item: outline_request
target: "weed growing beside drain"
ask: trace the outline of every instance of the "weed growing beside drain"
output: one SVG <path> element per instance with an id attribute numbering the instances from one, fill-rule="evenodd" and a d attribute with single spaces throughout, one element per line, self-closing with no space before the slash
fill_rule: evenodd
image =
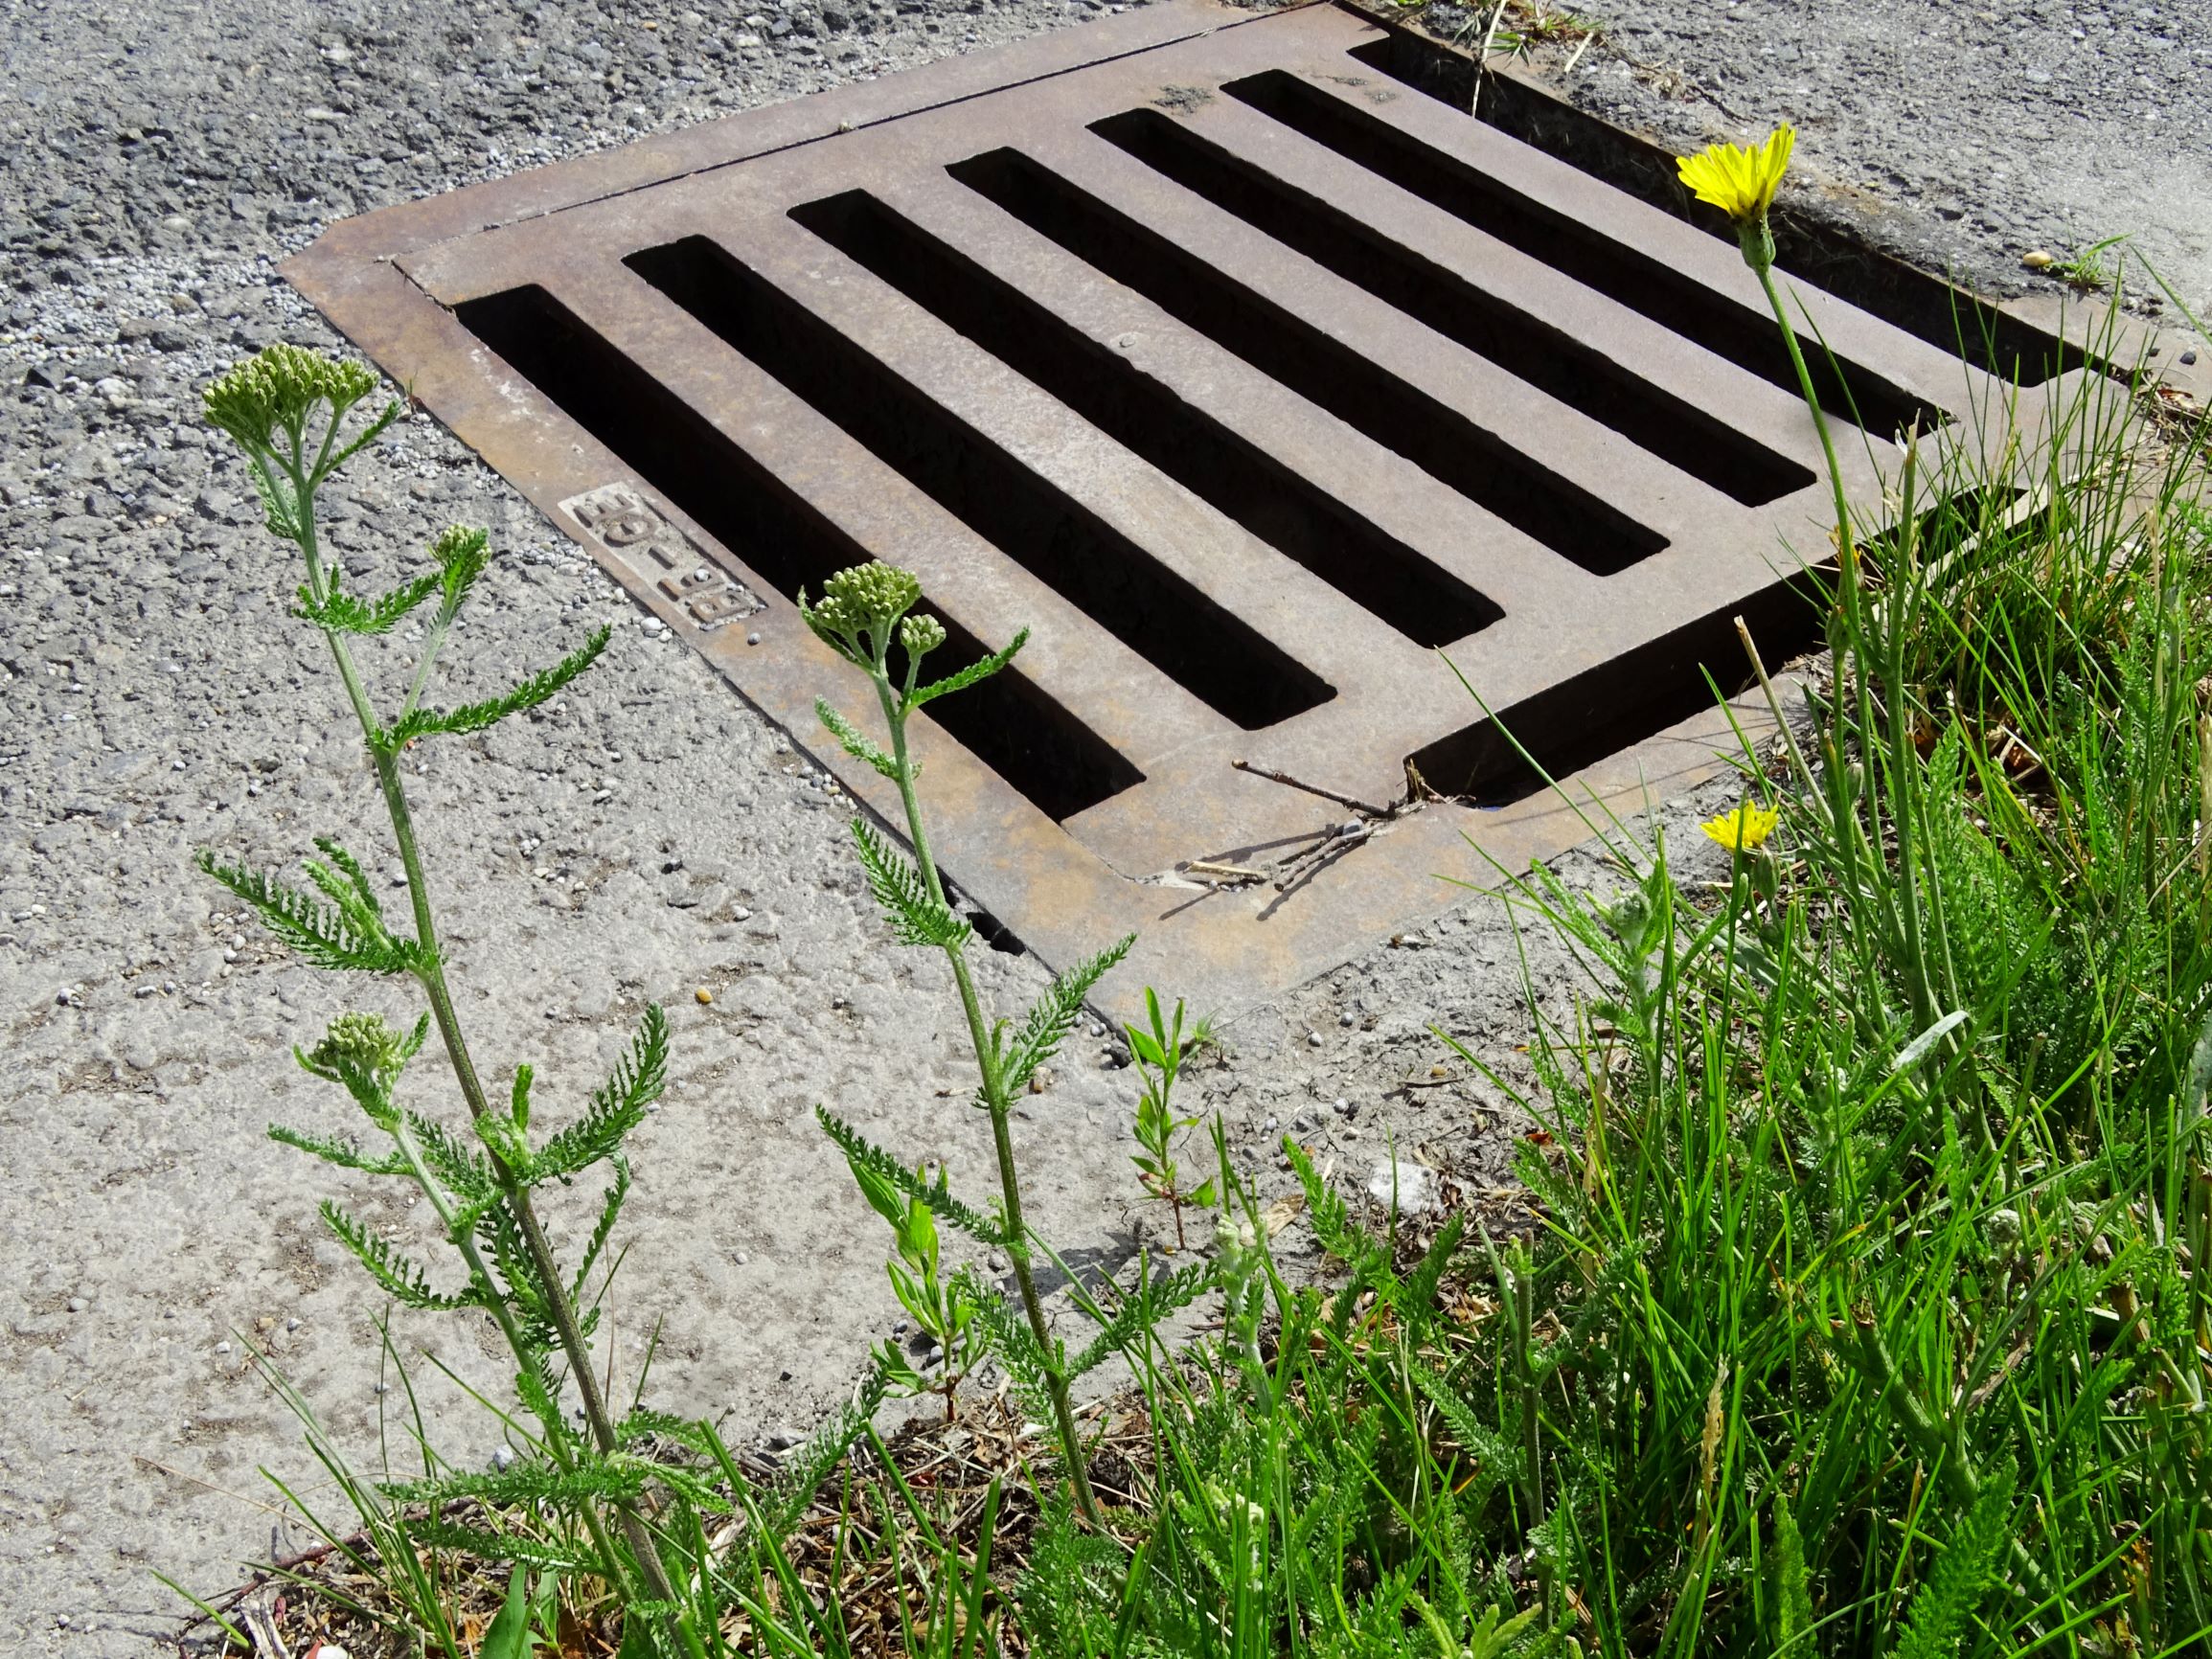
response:
<path id="1" fill-rule="evenodd" d="M 1731 738 L 1707 691 L 1750 692 L 1732 621 L 1743 615 L 1777 659 L 1817 639 L 1801 571 L 1828 558 L 1824 453 L 1763 294 L 1724 244 L 1392 80 L 1375 25 L 1329 6 L 1257 16 L 1184 0 L 1026 46 L 998 71 L 942 65 L 346 226 L 289 267 L 313 299 L 787 731 L 804 736 L 828 656 L 797 616 L 798 592 L 872 558 L 914 572 L 959 664 L 1030 626 L 1020 666 L 922 716 L 914 739 L 942 783 L 938 852 L 948 875 L 998 927 L 1059 966 L 1081 960 L 1099 926 L 1142 936 L 1106 995 L 1171 975 L 1200 1006 L 1243 1007 L 1426 920 L 1444 900 L 1429 876 L 1469 837 L 1509 866 L 1564 850 L 1581 829 L 1542 802 L 1542 779 L 1565 773 L 1615 807 L 1712 776 Z M 1812 374 L 1856 503 L 1877 502 L 1902 431 L 1974 431 L 2001 386 L 1919 338 L 1800 284 Z M 696 555 L 702 589 L 750 596 L 741 632 L 593 515 L 626 490 Z M 837 778 L 880 815 L 900 811 L 885 780 L 832 753 Z M 1468 673 L 1489 713 L 1471 718 L 1437 650 Z M 1335 801 L 1371 803 L 1349 839 Z"/>
<path id="2" fill-rule="evenodd" d="M 405 1634 L 458 1655 L 468 1611 L 445 1571 L 512 1563 L 477 1651 L 507 1659 L 574 1639 L 627 1654 L 1125 1652 L 1414 1654 L 2018 1653 L 2096 1632 L 2095 1650 L 2187 1651 L 2203 1644 L 2212 1289 L 2212 716 L 2199 706 L 2212 654 L 2202 419 L 2162 454 L 2127 384 L 2073 375 L 2025 427 L 2015 404 L 1990 445 L 1909 437 L 1881 519 L 1859 514 L 1773 268 L 1768 207 L 1790 153 L 1788 134 L 1684 160 L 1683 178 L 1735 221 L 1742 258 L 1782 334 L 1828 474 L 1836 557 L 1818 610 L 1836 676 L 1770 767 L 1745 742 L 1741 803 L 1701 827 L 1727 855 L 1726 880 L 1684 888 L 1663 844 L 1593 820 L 1619 879 L 1596 894 L 1535 868 L 1511 893 L 1566 937 L 1598 984 L 1567 1028 L 1537 1024 L 1522 1199 L 1482 1216 L 1422 1175 L 1426 1222 L 1408 1226 L 1395 1157 L 1375 1216 L 1286 1140 L 1311 1232 L 1346 1276 L 1327 1288 L 1286 1284 L 1268 1241 L 1300 1206 L 1259 1207 L 1216 1122 L 1211 1257 L 1074 1298 L 1099 1334 L 1072 1354 L 1044 1318 L 1007 1123 L 1014 1093 L 1065 1034 L 1127 940 L 1062 975 L 1021 1023 L 992 1023 L 966 968 L 971 928 L 949 905 L 915 784 L 919 711 L 1009 673 L 1027 634 L 925 683 L 924 663 L 950 643 L 912 574 L 877 560 L 839 571 L 794 606 L 809 634 L 875 691 L 881 734 L 819 700 L 815 712 L 844 754 L 895 791 L 913 858 L 856 818 L 858 858 L 897 940 L 947 957 L 971 1041 L 1000 1183 L 990 1211 L 820 1114 L 895 1238 L 901 1296 L 942 1342 L 947 1416 L 960 1417 L 951 1367 L 988 1350 L 1037 1425 L 1003 1409 L 986 1482 L 948 1490 L 872 1433 L 880 1373 L 825 1439 L 764 1483 L 708 1427 L 641 1410 L 614 1422 L 593 1382 L 589 1289 L 628 1185 L 621 1142 L 659 1085 L 667 1035 L 656 1011 L 579 1124 L 534 1132 L 526 1066 L 502 1107 L 487 1095 L 461 1035 L 396 757 L 406 743 L 476 731 L 548 698 L 591 667 L 604 632 L 499 698 L 442 711 L 424 700 L 437 655 L 489 553 L 481 532 L 449 531 L 418 578 L 374 600 L 346 592 L 319 554 L 315 492 L 395 412 L 347 431 L 372 375 L 282 346 L 216 383 L 208 411 L 248 452 L 275 532 L 305 557 L 299 616 L 323 631 L 376 768 L 404 872 L 413 930 L 387 920 L 358 860 L 331 841 L 308 871 L 320 897 L 205 859 L 284 941 L 327 966 L 415 979 L 430 1008 L 412 1033 L 347 1014 L 301 1060 L 359 1105 L 379 1145 L 279 1134 L 344 1169 L 413 1182 L 463 1266 L 461 1288 L 442 1291 L 386 1238 L 332 1208 L 329 1223 L 385 1292 L 415 1307 L 488 1313 L 517 1360 L 517 1459 L 373 1489 L 309 1431 L 368 1530 L 328 1541 Z M 1202 1201 L 1177 1166 L 1174 1085 L 1192 1042 L 1148 994 L 1137 1135 L 1147 1192 L 1175 1208 Z M 351 648 L 436 601 L 423 658 L 397 713 L 379 715 Z M 573 1275 L 552 1254 L 535 1192 L 602 1165 L 612 1178 Z M 436 1025 L 473 1135 L 395 1103 L 394 1082 Z M 1118 1434 L 1087 1440 L 1068 1381 L 1111 1352 L 1136 1377 Z M 938 1220 L 1006 1255 L 1018 1298 L 941 1264 Z M 1166 1352 L 1160 1317 L 1218 1289 L 1220 1340 Z M 660 545 L 643 510 L 600 498 L 624 546 Z M 1740 640 L 1765 697 L 1777 697 L 1746 626 Z"/>

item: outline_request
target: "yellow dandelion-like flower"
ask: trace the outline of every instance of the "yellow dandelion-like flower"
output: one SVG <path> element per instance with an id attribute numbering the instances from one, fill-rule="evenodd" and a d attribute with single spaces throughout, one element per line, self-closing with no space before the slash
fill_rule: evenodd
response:
<path id="1" fill-rule="evenodd" d="M 1733 144 L 1709 145 L 1701 153 L 1677 159 L 1680 178 L 1698 198 L 1718 207 L 1743 225 L 1765 218 L 1790 160 L 1795 136 L 1793 127 L 1785 123 L 1761 145 L 1749 148 Z"/>
<path id="2" fill-rule="evenodd" d="M 1779 809 L 1747 801 L 1733 812 L 1722 815 L 1700 825 L 1702 831 L 1715 842 L 1733 851 L 1749 852 L 1758 848 L 1772 832 L 1779 821 Z"/>

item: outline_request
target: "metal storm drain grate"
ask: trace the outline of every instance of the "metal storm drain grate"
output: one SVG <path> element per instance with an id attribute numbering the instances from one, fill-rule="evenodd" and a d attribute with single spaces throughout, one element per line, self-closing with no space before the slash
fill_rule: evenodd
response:
<path id="1" fill-rule="evenodd" d="M 797 620 L 792 596 L 872 556 L 915 569 L 960 655 L 1034 628 L 1017 670 L 939 705 L 924 740 L 947 869 L 1002 927 L 1059 963 L 1130 926 L 1146 940 L 1125 975 L 1226 1007 L 1288 987 L 1450 902 L 1437 870 L 1480 876 L 1463 832 L 1509 867 L 1565 849 L 1582 831 L 1433 653 L 1443 647 L 1538 761 L 1606 795 L 1664 794 L 1710 773 L 1725 735 L 1703 675 L 1740 680 L 1739 612 L 1779 654 L 1808 635 L 1785 547 L 1826 548 L 1817 443 L 1771 321 L 1735 249 L 1372 68 L 1380 31 L 1330 5 L 1262 16 L 1177 0 L 1021 46 L 751 113 L 335 227 L 289 274 L 342 329 L 673 625 L 754 703 L 810 743 L 813 696 L 856 689 Z M 1867 494 L 1900 427 L 1959 419 L 1989 387 L 1945 352 L 1818 291 L 1801 290 L 1840 372 L 1824 398 L 1872 436 L 1843 445 Z M 1380 808 L 1406 797 L 1412 773 L 1455 803 L 1364 816 L 1267 778 L 1272 771 Z M 880 780 L 831 759 L 854 792 L 874 801 Z"/>

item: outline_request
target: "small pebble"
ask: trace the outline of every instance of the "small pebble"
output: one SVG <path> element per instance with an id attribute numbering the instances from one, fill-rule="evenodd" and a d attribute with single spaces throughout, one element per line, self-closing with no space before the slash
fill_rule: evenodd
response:
<path id="1" fill-rule="evenodd" d="M 68 1312 L 79 1313 L 86 1310 L 89 1305 L 86 1299 L 80 1296 L 73 1296 L 67 1300 L 66 1307 Z"/>
<path id="2" fill-rule="evenodd" d="M 737 1252 L 734 1257 L 735 1263 L 741 1266 L 747 1265 L 749 1258 L 745 1252 Z"/>
<path id="3" fill-rule="evenodd" d="M 1340 1013 L 1338 1024 L 1345 1029 L 1353 1029 L 1357 1024 L 1357 1015 L 1353 1012 L 1348 1011 Z"/>
<path id="4" fill-rule="evenodd" d="M 300 1329 L 302 1322 L 298 1317 L 294 1316 L 286 1319 L 285 1323 L 285 1328 L 287 1332 L 295 1331 Z"/>
<path id="5" fill-rule="evenodd" d="M 1307 1038 L 1310 1047 L 1320 1048 L 1324 1040 L 1318 1032 L 1309 1032 Z"/>
<path id="6" fill-rule="evenodd" d="M 2178 360 L 2182 366 L 2192 366 L 2198 361 L 2198 352 L 2193 349 L 2182 351 Z"/>
<path id="7" fill-rule="evenodd" d="M 494 1470 L 503 1472 L 512 1466 L 514 1461 L 512 1450 L 505 1444 L 493 1449 L 490 1460 Z M 327 1646 L 321 1650 L 326 1656 L 331 1650 Z"/>
<path id="8" fill-rule="evenodd" d="M 756 631 L 747 633 L 746 642 L 748 646 L 758 646 L 762 641 L 762 635 Z"/>
<path id="9" fill-rule="evenodd" d="M 232 1351 L 232 1344 L 227 1340 L 218 1342 L 215 1348 L 215 1352 L 218 1355 L 228 1355 Z"/>
<path id="10" fill-rule="evenodd" d="M 2021 260 L 2021 264 L 2027 268 L 2035 270 L 2045 270 L 2055 263 L 2054 256 L 2045 250 L 2038 249 L 2025 254 Z"/>
<path id="11" fill-rule="evenodd" d="M 700 987 L 695 990 L 695 996 L 697 1003 L 703 1006 L 710 1005 L 714 1002 L 713 993 L 708 988 Z"/>

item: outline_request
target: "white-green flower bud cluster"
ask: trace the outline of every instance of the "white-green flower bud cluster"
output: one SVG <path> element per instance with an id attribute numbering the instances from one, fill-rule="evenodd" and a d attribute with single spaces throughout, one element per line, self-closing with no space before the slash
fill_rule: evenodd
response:
<path id="1" fill-rule="evenodd" d="M 921 597 L 920 580 L 909 572 L 878 560 L 837 572 L 826 580 L 821 601 L 810 604 L 803 591 L 799 602 L 802 617 L 818 637 L 858 667 L 873 670 L 890 643 L 893 627 Z M 931 619 L 914 617 L 901 632 L 902 641 L 916 635 L 916 625 L 927 625 L 941 644 L 944 630 Z"/>
<path id="2" fill-rule="evenodd" d="M 403 1037 L 380 1014 L 351 1012 L 338 1016 L 308 1057 L 316 1067 L 332 1072 L 349 1067 L 384 1082 L 395 1077 L 406 1058 L 407 1045 Z"/>
<path id="3" fill-rule="evenodd" d="M 213 381 L 202 396 L 206 418 L 252 453 L 268 451 L 278 432 L 297 433 L 315 403 L 326 401 L 339 414 L 375 389 L 376 376 L 365 365 L 279 342 Z"/>

